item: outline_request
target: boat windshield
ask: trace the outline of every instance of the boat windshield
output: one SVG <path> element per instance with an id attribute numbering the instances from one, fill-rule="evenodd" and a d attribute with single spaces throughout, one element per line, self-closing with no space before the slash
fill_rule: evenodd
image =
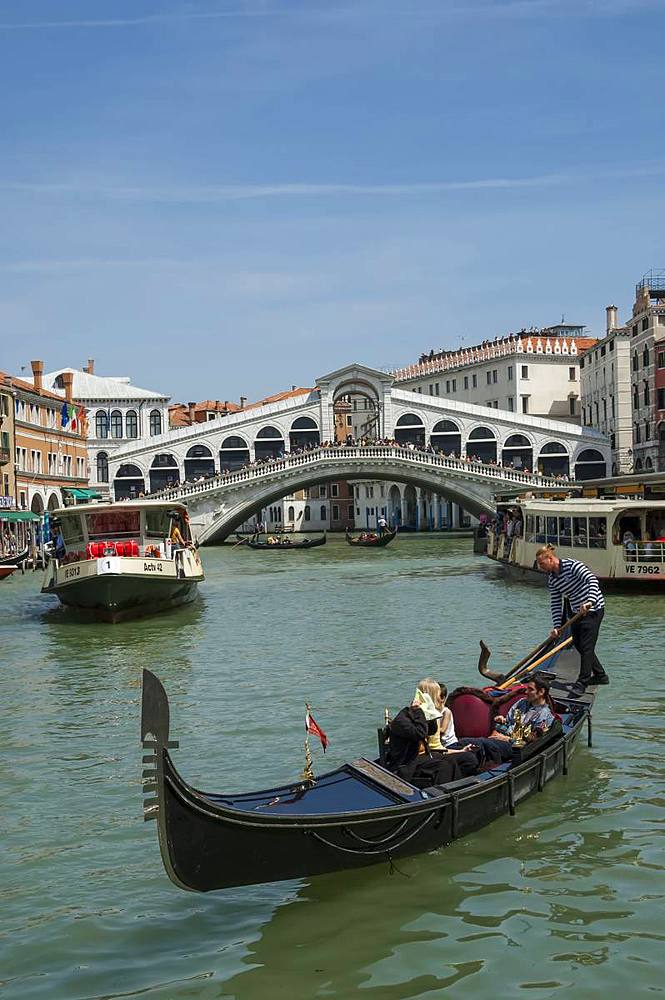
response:
<path id="1" fill-rule="evenodd" d="M 58 523 L 65 546 L 70 547 L 71 545 L 83 542 L 83 528 L 81 516 L 76 514 L 63 514 L 58 516 Z"/>
<path id="2" fill-rule="evenodd" d="M 118 510 L 94 511 L 86 515 L 89 541 L 138 537 L 140 533 L 140 510 Z"/>
<path id="3" fill-rule="evenodd" d="M 146 537 L 159 538 L 164 538 L 169 536 L 171 524 L 170 513 L 169 509 L 165 507 L 146 509 L 146 527 L 145 529 Z"/>

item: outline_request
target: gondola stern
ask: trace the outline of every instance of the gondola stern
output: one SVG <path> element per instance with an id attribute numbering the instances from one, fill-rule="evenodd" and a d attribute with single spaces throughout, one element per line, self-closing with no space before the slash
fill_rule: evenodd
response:
<path id="1" fill-rule="evenodd" d="M 142 761 L 143 818 L 145 822 L 156 820 L 161 857 L 167 875 L 177 887 L 190 891 L 197 891 L 181 880 L 176 870 L 170 847 L 167 817 L 167 799 L 165 785 L 165 766 L 173 768 L 168 751 L 179 747 L 178 741 L 169 741 L 170 715 L 168 697 L 160 680 L 151 671 L 144 668 L 142 688 L 141 735 L 142 746 L 145 752 Z"/>

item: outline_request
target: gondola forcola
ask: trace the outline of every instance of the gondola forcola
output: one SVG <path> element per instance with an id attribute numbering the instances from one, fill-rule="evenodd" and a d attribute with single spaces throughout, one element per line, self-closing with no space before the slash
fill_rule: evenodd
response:
<path id="1" fill-rule="evenodd" d="M 162 860 L 170 879 L 182 889 L 202 891 L 306 877 L 385 862 L 442 847 L 506 813 L 514 814 L 517 805 L 559 774 L 566 774 L 579 733 L 587 726 L 591 746 L 591 708 L 595 695 L 591 688 L 583 698 L 573 698 L 568 690 L 578 675 L 579 661 L 574 650 L 554 651 L 543 664 L 553 675 L 552 694 L 560 718 L 538 741 L 514 748 L 512 761 L 471 777 L 423 790 L 397 777 L 377 762 L 361 757 L 313 780 L 300 780 L 267 790 L 237 794 L 203 792 L 192 787 L 179 775 L 170 753 L 179 745 L 169 739 L 169 700 L 157 676 L 144 669 L 141 732 L 144 750 L 144 819 L 156 819 Z M 498 701 L 504 713 L 512 692 L 470 689 L 456 691 L 449 700 L 461 738 L 486 734 Z"/>

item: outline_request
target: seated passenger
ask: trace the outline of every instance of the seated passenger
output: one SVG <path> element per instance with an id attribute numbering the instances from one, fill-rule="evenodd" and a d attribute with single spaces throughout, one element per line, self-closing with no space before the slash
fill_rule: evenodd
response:
<path id="1" fill-rule="evenodd" d="M 542 736 L 551 726 L 554 721 L 554 716 L 547 702 L 550 683 L 543 675 L 537 673 L 526 683 L 525 696 L 512 706 L 506 717 L 499 715 L 494 718 L 495 728 L 489 737 L 473 738 L 473 745 L 487 764 L 509 761 L 512 757 L 515 723 L 520 712 L 522 725 L 530 728 L 530 733 L 526 738 L 527 742 L 533 742 Z M 459 741 L 459 747 L 465 746 L 465 741 Z"/>
<path id="2" fill-rule="evenodd" d="M 479 758 L 473 753 L 473 746 L 469 742 L 464 748 L 448 750 L 443 747 L 441 740 L 441 720 L 443 706 L 439 684 L 429 677 L 419 683 L 412 704 L 401 710 L 395 718 L 388 724 L 389 740 L 385 765 L 392 771 L 418 787 L 424 788 L 449 782 L 476 772 Z"/>
<path id="3" fill-rule="evenodd" d="M 439 681 L 439 686 L 441 694 L 441 699 L 442 717 L 440 721 L 440 737 L 444 748 L 448 749 L 457 744 L 457 736 L 456 736 L 453 716 L 451 710 L 445 706 L 448 692 L 445 684 Z"/>

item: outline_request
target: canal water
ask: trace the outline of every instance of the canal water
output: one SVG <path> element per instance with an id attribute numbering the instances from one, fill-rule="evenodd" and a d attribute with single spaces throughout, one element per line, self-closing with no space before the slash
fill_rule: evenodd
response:
<path id="1" fill-rule="evenodd" d="M 175 762 L 193 784 L 212 790 L 243 790 L 289 781 L 303 768 L 303 707 L 306 699 L 331 740 L 326 758 L 315 748 L 315 769 L 332 768 L 351 756 L 372 755 L 384 705 L 396 710 L 410 699 L 416 680 L 428 673 L 455 685 L 477 683 L 478 639 L 487 640 L 499 670 L 517 660 L 549 631 L 547 594 L 541 587 L 505 580 L 499 567 L 471 553 L 470 539 L 403 536 L 383 552 L 353 551 L 338 538 L 311 552 L 271 554 L 227 547 L 203 551 L 207 579 L 196 605 L 173 614 L 118 626 L 72 623 L 39 591 L 38 573 L 0 583 L 1 628 L 0 995 L 12 998 L 260 998 L 400 1000 L 441 997 L 622 997 L 663 990 L 665 859 L 664 597 L 609 597 L 599 650 L 613 682 L 600 692 L 595 712 L 595 746 L 578 750 L 570 772 L 508 817 L 438 853 L 401 861 L 392 876 L 385 865 L 358 872 L 201 895 L 185 893 L 170 884 L 161 866 L 154 823 L 142 822 L 139 718 L 141 669 L 147 665 L 163 679 L 172 701 L 172 737 L 181 740 Z"/>

